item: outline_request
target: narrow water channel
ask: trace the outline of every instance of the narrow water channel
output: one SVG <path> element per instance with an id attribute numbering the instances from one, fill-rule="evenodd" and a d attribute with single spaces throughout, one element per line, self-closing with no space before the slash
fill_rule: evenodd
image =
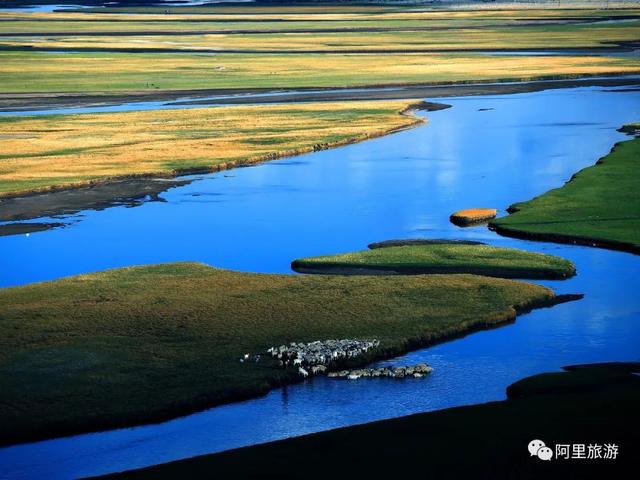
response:
<path id="1" fill-rule="evenodd" d="M 372 241 L 407 237 L 466 238 L 563 256 L 576 262 L 579 276 L 565 282 L 543 282 L 561 293 L 585 293 L 585 299 L 524 315 L 513 324 L 414 352 L 389 362 L 396 364 L 426 361 L 436 369 L 430 377 L 421 380 L 337 381 L 321 378 L 274 391 L 262 398 L 220 407 L 161 424 L 71 437 L 0 449 L 0 478 L 71 478 L 134 468 L 331 428 L 453 406 L 503 399 L 505 386 L 522 377 L 573 363 L 640 359 L 640 299 L 635 291 L 640 275 L 640 256 L 591 248 L 522 241 L 500 237 L 480 226 L 463 230 L 448 223 L 448 215 L 456 209 L 479 206 L 505 209 L 508 205 L 562 185 L 576 171 L 593 163 L 625 136 L 616 131 L 620 124 L 640 120 L 640 91 L 593 87 L 510 95 L 445 99 L 453 108 L 428 114 L 428 125 L 359 144 L 211 175 L 193 177 L 191 183 L 162 193 L 162 201 L 152 201 L 133 208 L 121 206 L 98 211 L 84 211 L 69 219 L 70 226 L 24 236 L 0 237 L 0 280 L 4 287 L 126 265 L 194 259 L 223 268 L 264 272 L 289 272 L 289 262 L 296 257 L 361 249 Z"/>

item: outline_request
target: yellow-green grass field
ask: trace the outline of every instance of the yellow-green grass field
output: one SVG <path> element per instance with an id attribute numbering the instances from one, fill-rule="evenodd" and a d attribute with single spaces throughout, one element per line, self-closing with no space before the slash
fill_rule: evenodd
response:
<path id="1" fill-rule="evenodd" d="M 2 444 L 159 420 L 262 393 L 274 386 L 299 379 L 296 370 L 279 368 L 263 352 L 272 345 L 339 338 L 377 338 L 382 345 L 358 364 L 387 357 L 476 329 L 513 320 L 517 311 L 547 305 L 555 299 L 552 291 L 536 284 L 470 275 L 372 276 L 351 277 L 272 275 L 232 272 L 197 264 L 170 264 L 120 269 L 0 290 L 0 440 Z M 238 362 L 244 353 L 263 354 L 261 362 Z"/>
<path id="2" fill-rule="evenodd" d="M 77 186 L 116 178 L 147 175 L 170 175 L 199 171 L 213 171 L 335 146 L 379 136 L 422 122 L 421 118 L 405 111 L 415 102 L 407 101 L 312 103 L 287 105 L 245 106 L 89 114 L 57 115 L 26 117 L 0 117 L 0 196 L 61 187 Z"/>
<path id="3" fill-rule="evenodd" d="M 156 13 L 71 13 L 2 13 L 0 19 L 0 93 L 59 92 L 117 92 L 159 89 L 338 87 L 413 83 L 517 80 L 640 73 L 640 62 L 637 58 L 599 57 L 583 52 L 551 57 L 527 56 L 509 57 L 469 52 L 486 49 L 536 49 L 605 47 L 639 40 L 640 9 L 520 9 L 464 11 L 445 11 L 405 8 L 333 6 L 323 13 L 316 7 L 272 7 L 173 9 L 166 15 L 155 9 L 136 10 Z M 70 53 L 27 51 L 33 47 L 69 50 L 81 48 L 99 50 Z M 397 53 L 418 50 L 438 51 L 457 48 L 465 53 L 415 54 Z M 239 54 L 195 54 L 184 49 L 250 52 Z M 592 21 L 620 17 L 620 23 L 596 23 Z M 170 49 L 178 52 L 140 52 L 140 49 Z M 342 54 L 338 52 L 362 50 L 375 54 Z M 90 33 L 109 33 L 118 36 L 94 36 Z M 309 51 L 326 51 L 331 53 L 313 54 Z M 22 47 L 25 51 L 7 50 Z M 27 36 L 10 36 L 20 32 Z M 108 49 L 130 50 L 112 52 Z"/>
<path id="4" fill-rule="evenodd" d="M 594 165 L 579 172 L 561 188 L 555 189 L 531 200 L 514 204 L 510 209 L 511 215 L 491 221 L 490 225 L 502 234 L 519 237 L 599 246 L 640 253 L 640 196 L 637 191 L 640 180 L 640 138 L 618 143 L 609 154 L 601 159 Z"/>
<path id="5" fill-rule="evenodd" d="M 48 36 L 44 33 L 36 36 L 0 37 L 0 49 L 7 47 L 46 47 L 72 50 L 76 48 L 113 49 L 197 49 L 222 51 L 231 50 L 279 52 L 336 51 L 364 50 L 377 52 L 422 50 L 429 51 L 458 49 L 472 51 L 481 51 L 487 49 L 535 49 L 612 47 L 617 43 L 639 41 L 640 15 L 638 20 L 622 24 L 594 25 L 547 25 L 532 27 L 464 28 L 418 31 L 353 31 L 353 27 L 345 28 L 342 24 L 323 28 L 338 28 L 343 31 L 331 32 L 315 32 L 311 29 L 303 33 L 286 33 L 253 34 L 211 33 L 181 35 L 178 28 L 174 34 L 166 34 L 161 24 L 154 35 L 144 35 L 144 29 L 124 35 L 79 36 L 64 25 L 51 25 L 50 30 L 70 32 L 64 35 Z M 359 28 L 393 28 L 374 25 Z M 201 32 L 202 27 L 197 25 L 189 29 Z M 307 29 L 305 25 L 290 28 Z"/>
<path id="6" fill-rule="evenodd" d="M 182 89 L 239 88 L 355 87 L 355 86 L 511 80 L 528 80 L 549 78 L 573 78 L 582 76 L 632 74 L 640 72 L 640 62 L 636 59 L 568 55 L 547 57 L 539 56 L 497 56 L 462 54 L 387 54 L 383 55 L 363 54 L 260 54 L 256 55 L 234 54 L 210 55 L 187 54 L 79 53 L 68 54 L 35 52 L 1 52 L 0 57 L 0 83 L 3 92 L 29 93 L 34 92 L 122 92 Z"/>

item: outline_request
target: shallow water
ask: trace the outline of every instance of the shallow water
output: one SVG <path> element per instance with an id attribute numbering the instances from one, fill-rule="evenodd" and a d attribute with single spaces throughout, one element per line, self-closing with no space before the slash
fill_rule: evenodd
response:
<path id="1" fill-rule="evenodd" d="M 96 8 L 99 6 L 92 6 L 69 4 L 37 4 L 33 5 L 26 5 L 22 7 L 13 7 L 7 8 L 0 6 L 0 12 L 29 13 L 51 13 L 56 11 L 71 10 L 91 8 Z"/>
<path id="2" fill-rule="evenodd" d="M 88 9 L 104 7 L 126 7 L 127 5 L 118 5 L 117 0 L 112 2 L 105 0 L 104 5 L 80 5 L 72 4 L 37 4 L 27 5 L 20 7 L 11 7 L 7 8 L 0 6 L 0 12 L 31 13 L 50 13 L 58 11 L 71 10 Z M 251 3 L 256 0 L 183 0 L 179 1 L 165 0 L 157 0 L 156 4 L 151 6 L 164 6 L 185 7 L 206 6 L 207 4 L 228 3 Z"/>
<path id="3" fill-rule="evenodd" d="M 277 89 L 265 92 L 245 92 L 194 97 L 178 97 L 160 100 L 125 102 L 104 104 L 98 103 L 92 105 L 45 108 L 21 108 L 14 110 L 0 110 L 0 116 L 30 116 L 64 114 L 119 112 L 198 108 L 232 105 L 245 105 L 269 103 L 287 103 L 305 101 L 328 101 L 398 99 L 419 98 L 431 95 L 436 90 L 433 94 L 443 98 L 453 96 L 452 91 L 459 91 L 458 96 L 478 95 L 480 93 L 489 94 L 486 90 L 493 87 L 504 88 L 519 88 L 523 91 L 536 91 L 542 88 L 552 89 L 557 88 L 571 88 L 594 86 L 603 87 L 607 85 L 614 87 L 624 85 L 630 88 L 631 83 L 640 81 L 640 75 L 625 75 L 614 77 L 587 77 L 570 80 L 518 82 L 488 82 L 452 85 L 399 87 L 395 86 L 369 88 L 347 88 L 312 90 L 299 90 Z M 494 94 L 505 94 L 501 90 Z M 435 100 L 442 103 L 447 100 Z"/>
<path id="4" fill-rule="evenodd" d="M 389 87 L 385 88 L 348 89 L 301 90 L 275 90 L 271 92 L 257 93 L 244 93 L 197 97 L 180 97 L 169 100 L 127 102 L 110 105 L 96 105 L 80 107 L 72 107 L 37 109 L 27 109 L 0 111 L 0 116 L 32 116 L 66 114 L 123 112 L 138 111 L 187 109 L 220 106 L 225 105 L 225 100 L 242 98 L 256 101 L 256 103 L 260 103 L 260 99 L 284 96 L 288 95 L 311 96 L 319 93 L 338 92 L 343 94 L 365 92 L 384 92 L 402 90 L 402 87 Z M 72 53 L 70 52 L 56 52 L 60 53 Z"/>
<path id="5" fill-rule="evenodd" d="M 640 359 L 640 298 L 636 295 L 640 257 L 591 248 L 522 241 L 500 237 L 483 227 L 460 229 L 448 223 L 448 214 L 460 208 L 482 206 L 504 209 L 513 202 L 526 199 L 563 184 L 575 172 L 607 153 L 614 142 L 627 138 L 616 130 L 621 124 L 640 119 L 640 92 L 590 87 L 511 95 L 446 99 L 454 108 L 428 114 L 430 124 L 372 141 L 197 178 L 189 185 L 172 189 L 161 195 L 166 202 L 150 202 L 134 208 L 119 207 L 77 215 L 69 227 L 30 235 L 0 238 L 2 285 L 14 285 L 124 265 L 194 259 L 220 267 L 261 272 L 289 272 L 289 262 L 296 257 L 361 249 L 373 241 L 405 237 L 467 238 L 564 256 L 576 262 L 579 276 L 565 282 L 543 282 L 561 293 L 585 293 L 585 299 L 521 316 L 516 323 L 416 352 L 390 362 L 396 364 L 428 362 L 436 371 L 426 379 L 338 381 L 321 378 L 274 391 L 262 398 L 220 407 L 162 424 L 79 436 L 0 449 L 1 478 L 68 478 L 133 468 L 330 428 L 458 405 L 503 399 L 505 386 L 522 377 L 573 363 Z"/>

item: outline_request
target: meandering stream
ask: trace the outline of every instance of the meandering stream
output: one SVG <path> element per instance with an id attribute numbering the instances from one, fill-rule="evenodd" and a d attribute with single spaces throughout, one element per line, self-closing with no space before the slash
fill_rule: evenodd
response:
<path id="1" fill-rule="evenodd" d="M 640 300 L 635 286 L 640 278 L 640 257 L 593 248 L 522 241 L 500 237 L 483 227 L 460 229 L 447 222 L 451 211 L 474 206 L 505 208 L 515 201 L 528 199 L 565 183 L 575 171 L 592 164 L 625 136 L 615 130 L 624 123 L 640 120 L 640 90 L 590 87 L 511 95 L 446 98 L 452 109 L 429 113 L 427 125 L 363 143 L 211 175 L 190 177 L 194 181 L 161 194 L 162 201 L 150 201 L 134 208 L 114 207 L 99 211 L 84 211 L 69 220 L 70 226 L 29 235 L 0 237 L 0 284 L 10 286 L 125 265 L 185 260 L 201 261 L 223 268 L 264 272 L 289 272 L 289 262 L 297 257 L 361 249 L 373 241 L 407 237 L 466 238 L 563 256 L 576 262 L 579 276 L 563 282 L 542 282 L 562 293 L 585 293 L 585 299 L 524 315 L 513 324 L 412 353 L 390 362 L 397 364 L 427 362 L 436 369 L 427 379 L 338 381 L 321 378 L 274 391 L 262 398 L 219 407 L 161 424 L 71 437 L 0 449 L 0 478 L 69 478 L 124 470 L 331 428 L 458 405 L 503 399 L 505 386 L 522 377 L 573 363 L 640 359 Z"/>

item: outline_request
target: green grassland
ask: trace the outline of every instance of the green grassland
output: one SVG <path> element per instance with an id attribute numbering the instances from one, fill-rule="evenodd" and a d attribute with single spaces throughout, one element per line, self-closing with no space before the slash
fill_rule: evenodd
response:
<path id="1" fill-rule="evenodd" d="M 503 248 L 481 245 L 440 244 L 412 245 L 372 249 L 352 253 L 297 259 L 291 264 L 294 270 L 306 273 L 355 273 L 360 274 L 383 273 L 414 274 L 437 273 L 466 273 L 507 278 L 566 278 L 575 274 L 575 266 L 569 261 L 558 257 L 515 249 Z"/>
<path id="2" fill-rule="evenodd" d="M 212 472 L 221 477 L 248 478 L 300 478 L 300 471 L 308 479 L 345 478 L 393 478 L 401 468 L 409 472 L 424 472 L 425 478 L 450 479 L 468 478 L 481 479 L 578 479 L 631 478 L 637 464 L 635 453 L 640 445 L 639 423 L 640 379 L 630 373 L 623 374 L 595 367 L 593 372 L 567 372 L 538 375 L 517 382 L 518 397 L 503 401 L 436 411 L 334 430 L 175 462 L 101 478 L 161 479 L 168 478 L 210 478 Z M 542 439 L 553 451 L 555 444 L 585 444 L 585 459 L 555 459 L 545 462 L 529 454 L 527 446 L 533 439 Z M 588 444 L 598 444 L 602 447 L 605 443 L 618 445 L 616 458 L 586 458 Z"/>
<path id="3" fill-rule="evenodd" d="M 491 221 L 490 225 L 502 234 L 528 238 L 594 245 L 636 252 L 640 252 L 640 197 L 637 190 L 640 183 L 640 138 L 618 143 L 611 152 L 594 165 L 579 172 L 565 186 L 550 191 L 529 201 L 515 204 L 510 208 L 513 214 Z"/>
<path id="4" fill-rule="evenodd" d="M 370 277 L 265 275 L 218 270 L 204 265 L 184 263 L 125 268 L 0 290 L 0 444 L 161 420 L 218 404 L 261 394 L 275 386 L 299 379 L 295 370 L 278 368 L 264 354 L 262 362 L 238 362 L 243 353 L 257 354 L 274 345 L 337 338 L 379 338 L 381 346 L 361 363 L 393 355 L 473 330 L 513 320 L 517 311 L 551 304 L 555 297 L 551 290 L 534 284 L 469 275 L 377 276 Z"/>

